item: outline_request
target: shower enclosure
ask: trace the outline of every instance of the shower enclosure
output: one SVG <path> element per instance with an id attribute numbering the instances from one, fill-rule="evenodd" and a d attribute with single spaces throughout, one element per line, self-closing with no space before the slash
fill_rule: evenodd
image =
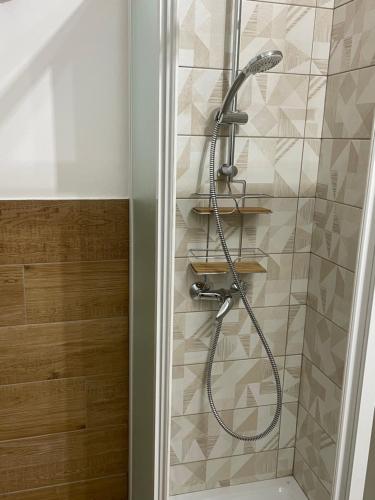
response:
<path id="1" fill-rule="evenodd" d="M 154 204 L 169 218 L 160 222 L 162 263 L 156 264 L 164 281 L 156 288 L 162 297 L 156 337 L 158 377 L 155 381 L 158 421 L 156 446 L 161 486 L 154 498 L 184 500 L 234 499 L 349 500 L 353 445 L 347 437 L 353 433 L 361 368 L 359 353 L 365 345 L 367 311 L 362 309 L 371 288 L 370 229 L 373 178 L 369 172 L 375 93 L 374 9 L 372 0 L 303 0 L 295 1 L 237 0 L 183 0 L 165 3 L 166 34 L 163 71 L 177 87 L 163 88 L 163 117 L 165 168 L 160 170 L 162 195 Z M 281 383 L 282 401 L 280 420 L 270 434 L 254 442 L 241 441 L 225 433 L 212 414 L 206 392 L 207 362 L 219 303 L 193 300 L 189 292 L 193 283 L 201 282 L 210 290 L 230 290 L 232 282 L 216 230 L 210 195 L 209 156 L 214 118 L 222 104 L 235 72 L 259 53 L 279 49 L 285 56 L 280 64 L 247 80 L 238 93 L 237 109 L 248 114 L 248 121 L 219 129 L 215 170 L 227 164 L 235 174 L 230 185 L 225 179 L 217 183 L 218 208 L 222 216 L 224 234 L 246 285 L 246 296 L 273 352 Z M 276 413 L 276 387 L 267 355 L 237 294 L 233 292 L 233 302 L 225 317 L 212 368 L 212 388 L 217 409 L 227 427 L 239 435 L 261 434 Z M 151 327 L 150 318 L 143 317 L 139 332 Z M 141 194 L 145 173 L 135 173 Z M 232 28 L 241 7 L 242 14 L 238 32 Z M 152 414 L 138 411 L 143 424 Z M 239 60 L 233 59 L 234 46 L 239 46 Z M 145 91 L 139 88 L 139 99 L 145 99 Z M 141 132 L 144 115 L 138 113 Z M 145 282 L 136 282 L 140 294 Z M 142 155 L 151 152 L 142 144 Z"/>

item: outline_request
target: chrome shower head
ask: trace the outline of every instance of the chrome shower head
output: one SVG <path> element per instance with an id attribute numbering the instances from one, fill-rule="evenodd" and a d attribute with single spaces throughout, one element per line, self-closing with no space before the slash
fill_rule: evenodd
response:
<path id="1" fill-rule="evenodd" d="M 225 114 L 229 112 L 233 101 L 239 90 L 242 85 L 249 76 L 268 71 L 281 62 L 283 55 L 281 51 L 275 50 L 270 51 L 258 55 L 249 61 L 249 62 L 239 73 L 229 90 L 224 100 L 221 108 L 217 115 L 216 119 L 221 122 Z"/>
<path id="2" fill-rule="evenodd" d="M 275 50 L 271 50 L 273 51 L 268 51 L 254 57 L 242 70 L 246 77 L 250 76 L 250 75 L 268 71 L 281 62 L 283 56 L 281 51 Z"/>

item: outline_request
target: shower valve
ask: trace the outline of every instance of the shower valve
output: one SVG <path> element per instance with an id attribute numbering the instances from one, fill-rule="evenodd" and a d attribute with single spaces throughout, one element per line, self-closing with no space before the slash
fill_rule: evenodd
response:
<path id="1" fill-rule="evenodd" d="M 216 316 L 216 319 L 219 320 L 223 319 L 231 310 L 234 304 L 234 296 L 240 293 L 238 287 L 233 283 L 230 289 L 225 289 L 211 290 L 209 286 L 205 283 L 200 282 L 196 282 L 191 286 L 190 291 L 190 295 L 193 300 L 205 300 L 216 301 L 220 303 L 220 308 Z M 246 285 L 241 282 L 242 289 L 246 289 Z"/>

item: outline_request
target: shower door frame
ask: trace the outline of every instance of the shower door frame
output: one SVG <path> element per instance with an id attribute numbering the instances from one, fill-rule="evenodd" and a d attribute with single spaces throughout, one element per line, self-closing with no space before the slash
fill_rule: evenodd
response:
<path id="1" fill-rule="evenodd" d="M 375 127 L 373 127 L 371 151 L 367 183 L 367 190 L 363 210 L 363 218 L 356 270 L 352 309 L 347 358 L 345 373 L 341 411 L 332 500 L 359 500 L 363 495 L 365 484 L 368 458 L 374 414 L 375 397 L 370 398 L 373 391 L 373 376 L 375 372 L 374 363 L 367 359 L 367 350 L 370 345 L 375 345 L 375 297 L 374 293 L 375 285 Z"/>
<path id="2" fill-rule="evenodd" d="M 130 416 L 130 499 L 168 500 L 171 370 L 174 268 L 175 187 L 176 79 L 177 64 L 176 45 L 178 30 L 176 0 L 128 0 L 131 10 L 130 28 L 132 33 L 131 54 L 131 80 L 132 164 L 131 239 L 133 246 L 131 253 L 131 291 Z M 343 391 L 344 397 L 332 500 L 353 500 L 349 496 L 352 485 L 350 481 L 355 451 L 355 440 L 352 435 L 357 428 L 360 405 L 360 391 L 364 366 L 364 350 L 367 340 L 375 275 L 368 272 L 368 268 L 375 269 L 375 201 L 375 166 L 370 171 L 355 290 L 351 328 L 349 354 Z M 133 248 L 143 238 L 143 247 Z M 139 280 L 145 266 L 148 274 Z M 139 302 L 138 297 L 146 298 Z"/>
<path id="3" fill-rule="evenodd" d="M 177 19 L 176 0 L 127 0 L 130 13 L 129 31 L 130 35 L 130 83 L 131 163 L 132 181 L 130 236 L 130 371 L 129 375 L 130 395 L 129 422 L 129 499 L 166 500 L 168 496 L 169 472 L 169 447 L 172 333 L 171 328 L 173 316 L 175 200 L 175 135 L 176 93 L 175 89 L 177 68 L 176 61 Z"/>

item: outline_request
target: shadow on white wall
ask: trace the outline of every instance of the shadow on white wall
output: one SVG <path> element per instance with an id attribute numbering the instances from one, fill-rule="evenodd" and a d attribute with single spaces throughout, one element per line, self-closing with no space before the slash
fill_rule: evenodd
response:
<path id="1" fill-rule="evenodd" d="M 0 198 L 120 198 L 128 196 L 128 169 L 129 165 L 128 120 L 127 2 L 122 0 L 32 0 L 17 0 L 0 2 Z"/>

